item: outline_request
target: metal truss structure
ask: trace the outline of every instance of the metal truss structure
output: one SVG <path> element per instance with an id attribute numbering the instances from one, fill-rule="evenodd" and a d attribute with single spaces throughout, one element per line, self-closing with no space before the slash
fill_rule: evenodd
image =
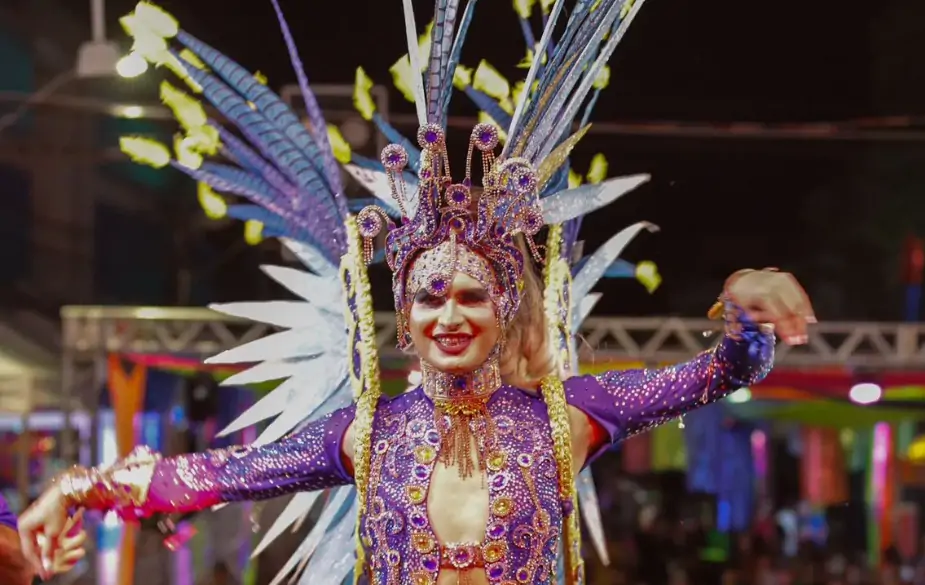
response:
<path id="1" fill-rule="evenodd" d="M 62 310 L 62 324 L 65 371 L 97 363 L 109 353 L 168 353 L 204 357 L 264 336 L 271 330 L 269 326 L 231 318 L 204 308 L 69 306 Z M 925 368 L 925 325 L 901 323 L 844 322 L 824 322 L 813 327 L 808 344 L 799 348 L 778 345 L 777 364 L 796 368 L 840 365 L 860 369 L 910 369 Z M 666 317 L 629 318 L 615 317 L 591 317 L 586 320 L 580 332 L 583 358 L 599 360 L 624 360 L 648 363 L 660 363 L 684 360 L 711 346 L 719 335 L 719 323 L 707 320 Z M 393 313 L 378 313 L 376 317 L 378 343 L 382 357 L 399 358 L 404 355 L 395 348 L 395 326 Z"/>
<path id="2" fill-rule="evenodd" d="M 231 318 L 204 308 L 70 306 L 62 309 L 62 404 L 81 405 L 93 412 L 105 381 L 107 356 L 111 353 L 138 354 L 168 353 L 203 358 L 264 336 L 271 330 L 270 326 Z M 793 368 L 814 368 L 822 366 L 839 366 L 866 371 L 925 368 L 925 325 L 901 323 L 825 322 L 813 327 L 808 344 L 798 348 L 778 344 L 777 364 Z M 668 317 L 633 318 L 593 317 L 586 320 L 580 332 L 582 360 L 598 362 L 616 360 L 654 365 L 682 361 L 710 347 L 718 339 L 720 324 L 714 321 Z M 396 349 L 395 319 L 393 313 L 378 313 L 376 317 L 378 344 L 382 358 L 400 360 L 408 357 Z"/>

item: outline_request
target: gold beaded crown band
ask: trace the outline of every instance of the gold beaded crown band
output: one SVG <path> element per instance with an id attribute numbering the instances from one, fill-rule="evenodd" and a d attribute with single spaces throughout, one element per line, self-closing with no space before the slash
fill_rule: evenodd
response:
<path id="1" fill-rule="evenodd" d="M 494 153 L 499 143 L 499 130 L 489 123 L 475 125 L 470 137 L 464 179 L 458 183 L 452 181 L 443 128 L 436 124 L 427 124 L 418 129 L 417 140 L 422 149 L 418 186 L 411 198 L 402 175 L 408 163 L 408 153 L 401 144 L 390 144 L 383 149 L 381 156 L 393 197 L 402 213 L 398 225 L 379 206 L 367 206 L 357 216 L 367 258 L 372 258 L 373 238 L 387 228 L 385 259 L 393 274 L 394 301 L 399 318 L 399 345 L 408 346 L 407 312 L 414 297 L 422 287 L 435 296 L 446 296 L 457 270 L 470 275 L 486 287 L 495 305 L 502 325 L 508 324 L 519 306 L 525 258 L 515 242 L 516 235 L 524 236 L 535 259 L 541 262 L 541 255 L 532 238 L 544 224 L 538 196 L 538 183 L 535 169 L 523 158 L 498 159 Z M 481 156 L 483 177 L 480 197 L 474 198 L 472 186 L 472 164 L 476 150 Z"/>

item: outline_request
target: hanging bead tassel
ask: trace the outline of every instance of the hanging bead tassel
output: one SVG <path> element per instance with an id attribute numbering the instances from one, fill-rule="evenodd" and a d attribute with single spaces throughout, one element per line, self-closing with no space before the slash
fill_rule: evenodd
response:
<path id="1" fill-rule="evenodd" d="M 461 479 L 470 477 L 478 470 L 486 469 L 485 465 L 487 446 L 492 444 L 495 433 L 494 424 L 487 410 L 487 397 L 479 397 L 469 400 L 442 400 L 436 404 L 436 424 L 441 440 L 441 460 L 448 467 L 457 465 Z M 472 452 L 473 426 L 480 429 L 484 428 L 484 439 L 477 442 L 477 452 L 474 459 Z"/>

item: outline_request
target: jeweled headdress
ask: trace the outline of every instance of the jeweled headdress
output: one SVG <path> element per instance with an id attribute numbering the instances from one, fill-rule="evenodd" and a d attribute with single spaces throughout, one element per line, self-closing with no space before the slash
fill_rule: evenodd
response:
<path id="1" fill-rule="evenodd" d="M 518 309 L 525 259 L 514 241 L 517 236 L 524 236 L 536 260 L 543 259 L 532 238 L 544 224 L 539 204 L 536 172 L 524 158 L 500 159 L 494 155 L 500 139 L 498 129 L 489 123 L 478 124 L 471 133 L 464 177 L 460 182 L 453 183 L 443 130 L 438 124 L 431 123 L 419 128 L 417 139 L 423 150 L 416 193 L 411 194 L 402 174 L 408 163 L 408 153 L 401 144 L 391 144 L 383 150 L 381 160 L 388 177 L 392 196 L 401 210 L 400 223 L 395 224 L 381 207 L 369 206 L 358 214 L 359 230 L 365 241 L 367 258 L 371 258 L 372 239 L 387 226 L 385 260 L 394 273 L 393 287 L 395 304 L 399 319 L 399 343 L 405 347 L 409 342 L 406 325 L 406 309 L 422 286 L 432 295 L 443 296 L 448 291 L 455 272 L 460 270 L 474 277 L 488 289 L 502 324 L 508 323 Z M 473 197 L 472 173 L 473 155 L 480 154 L 483 178 L 478 198 Z M 412 265 L 416 267 L 414 276 L 410 273 Z"/>

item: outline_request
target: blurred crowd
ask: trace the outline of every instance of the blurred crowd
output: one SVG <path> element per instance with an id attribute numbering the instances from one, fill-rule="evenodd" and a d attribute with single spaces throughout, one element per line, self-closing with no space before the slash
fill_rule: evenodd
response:
<path id="1" fill-rule="evenodd" d="M 756 525 L 751 531 L 730 535 L 718 535 L 698 520 L 677 521 L 658 516 L 650 509 L 644 510 L 635 529 L 623 536 L 608 540 L 609 566 L 604 567 L 594 554 L 588 554 L 589 585 L 925 585 L 925 549 L 915 558 L 902 558 L 896 548 L 885 550 L 880 561 L 872 565 L 864 552 L 847 554 L 832 550 L 816 538 L 807 537 L 800 540 L 794 550 L 788 550 L 787 537 L 778 525 Z"/>

